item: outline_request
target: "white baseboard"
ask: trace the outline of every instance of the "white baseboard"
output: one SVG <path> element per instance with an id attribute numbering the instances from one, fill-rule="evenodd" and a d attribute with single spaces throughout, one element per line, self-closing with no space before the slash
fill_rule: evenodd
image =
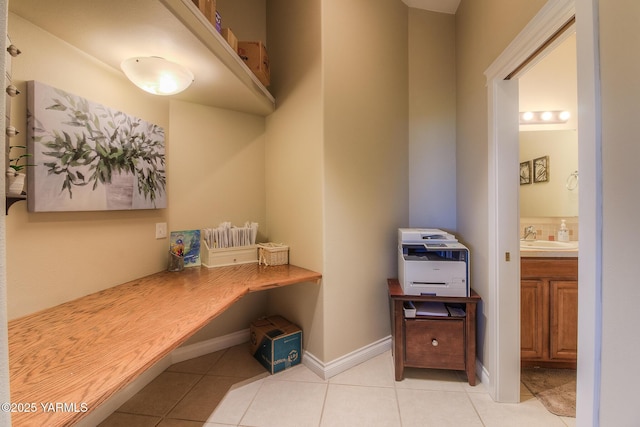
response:
<path id="1" fill-rule="evenodd" d="M 170 366 L 173 364 L 187 360 L 244 343 L 249 341 L 249 329 L 245 329 L 240 331 L 187 346 L 177 348 L 164 358 L 145 371 L 123 389 L 107 400 L 75 425 L 78 427 L 93 427 L 99 424 Z"/>
<path id="2" fill-rule="evenodd" d="M 231 347 L 237 345 L 249 342 L 250 334 L 249 328 L 223 336 L 211 339 L 175 349 L 171 354 L 171 362 L 172 364 L 184 361 Z"/>
<path id="3" fill-rule="evenodd" d="M 302 360 L 303 364 L 321 378 L 326 379 L 330 378 L 391 349 L 392 343 L 392 337 L 388 336 L 354 351 L 325 364 L 309 352 L 305 351 Z"/>

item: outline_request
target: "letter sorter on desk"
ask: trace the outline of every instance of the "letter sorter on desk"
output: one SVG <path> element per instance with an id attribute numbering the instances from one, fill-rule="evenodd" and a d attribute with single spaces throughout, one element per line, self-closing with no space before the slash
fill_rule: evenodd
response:
<path id="1" fill-rule="evenodd" d="M 454 235 L 438 229 L 399 228 L 398 233 L 398 255 L 399 281 L 405 295 L 417 295 L 466 297 L 470 296 L 469 273 L 469 250 L 465 246 L 458 242 Z"/>

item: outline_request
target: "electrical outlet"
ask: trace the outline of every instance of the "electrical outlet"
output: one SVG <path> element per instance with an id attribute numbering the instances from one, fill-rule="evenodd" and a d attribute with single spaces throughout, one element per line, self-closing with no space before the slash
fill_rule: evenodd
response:
<path id="1" fill-rule="evenodd" d="M 155 237 L 156 239 L 160 239 L 167 238 L 167 223 L 156 223 L 156 228 Z"/>

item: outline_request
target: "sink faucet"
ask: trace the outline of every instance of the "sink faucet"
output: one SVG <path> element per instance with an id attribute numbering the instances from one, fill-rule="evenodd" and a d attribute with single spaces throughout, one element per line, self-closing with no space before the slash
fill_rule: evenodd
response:
<path id="1" fill-rule="evenodd" d="M 533 236 L 533 240 L 536 240 L 537 234 L 535 227 L 535 226 L 530 225 L 532 226 L 529 226 L 525 227 L 524 231 L 524 235 L 523 240 L 528 240 L 526 239 L 530 236 Z"/>

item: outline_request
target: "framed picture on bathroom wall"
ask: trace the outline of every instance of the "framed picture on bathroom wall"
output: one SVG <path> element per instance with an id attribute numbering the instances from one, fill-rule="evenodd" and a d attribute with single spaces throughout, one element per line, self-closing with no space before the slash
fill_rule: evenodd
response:
<path id="1" fill-rule="evenodd" d="M 520 185 L 529 184 L 531 184 L 531 176 L 532 162 L 530 161 L 520 162 L 520 173 L 519 171 L 520 179 Z"/>
<path id="2" fill-rule="evenodd" d="M 543 156 L 533 160 L 533 183 L 546 182 L 549 180 L 549 156 Z"/>

